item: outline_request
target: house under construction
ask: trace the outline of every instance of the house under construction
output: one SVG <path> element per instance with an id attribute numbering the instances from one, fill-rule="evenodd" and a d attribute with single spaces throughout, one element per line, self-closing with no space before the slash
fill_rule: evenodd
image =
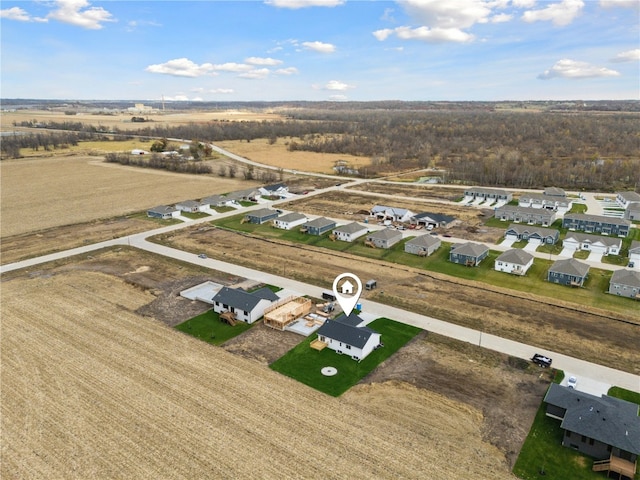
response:
<path id="1" fill-rule="evenodd" d="M 303 297 L 290 296 L 271 304 L 264 312 L 264 324 L 272 328 L 283 331 L 289 325 L 299 318 L 303 317 L 311 312 L 312 304 L 311 300 Z"/>

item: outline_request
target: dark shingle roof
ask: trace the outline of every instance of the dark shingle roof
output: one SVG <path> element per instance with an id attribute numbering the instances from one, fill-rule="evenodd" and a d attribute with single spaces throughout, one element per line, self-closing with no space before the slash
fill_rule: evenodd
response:
<path id="1" fill-rule="evenodd" d="M 504 252 L 497 257 L 495 261 L 500 261 L 520 265 L 526 265 L 535 257 L 531 254 L 521 249 L 511 249 Z"/>
<path id="2" fill-rule="evenodd" d="M 212 299 L 215 302 L 219 302 L 226 305 L 242 310 L 249 313 L 262 299 L 260 296 L 248 293 L 240 289 L 232 289 L 224 286 Z"/>
<path id="3" fill-rule="evenodd" d="M 625 269 L 617 270 L 613 273 L 610 281 L 611 283 L 629 286 L 634 287 L 640 287 L 640 271 L 629 270 Z"/>
<path id="4" fill-rule="evenodd" d="M 309 227 L 321 228 L 333 225 L 335 225 L 335 221 L 328 219 L 324 217 L 319 217 L 304 224 L 304 226 Z"/>
<path id="5" fill-rule="evenodd" d="M 402 233 L 399 231 L 391 229 L 383 229 L 370 233 L 367 238 L 371 239 L 371 238 L 375 239 L 390 240 L 402 237 Z"/>
<path id="6" fill-rule="evenodd" d="M 565 415 L 561 425 L 562 428 L 635 454 L 640 454 L 640 417 L 638 417 L 638 405 L 630 402 L 605 395 L 598 397 L 552 383 L 546 395 L 544 401 L 549 404 L 566 409 Z"/>
<path id="7" fill-rule="evenodd" d="M 278 212 L 275 210 L 267 208 L 263 208 L 253 211 L 249 212 L 245 215 L 248 217 L 262 218 L 275 215 L 277 216 Z"/>
<path id="8" fill-rule="evenodd" d="M 588 274 L 590 267 L 588 264 L 580 262 L 575 259 L 571 258 L 567 259 L 557 260 L 549 269 L 550 272 L 554 272 L 564 274 L 575 276 L 584 277 Z"/>
<path id="9" fill-rule="evenodd" d="M 368 228 L 356 222 L 352 222 L 352 223 L 340 226 L 334 229 L 335 232 L 342 232 L 350 234 L 359 232 Z"/>
<path id="10" fill-rule="evenodd" d="M 373 333 L 377 333 L 367 327 L 357 327 L 345 322 L 356 322 L 348 319 L 358 315 L 351 314 L 342 321 L 336 320 L 327 320 L 317 331 L 318 336 L 325 336 L 329 338 L 357 348 L 363 348 Z"/>
<path id="11" fill-rule="evenodd" d="M 596 222 L 605 224 L 630 226 L 631 222 L 627 220 L 621 218 L 601 216 L 597 215 L 585 214 L 577 214 L 567 214 L 563 217 L 567 220 L 580 221 L 580 220 L 592 222 Z"/>
<path id="12" fill-rule="evenodd" d="M 483 254 L 489 250 L 487 246 L 480 244 L 471 242 L 467 242 L 467 243 L 455 245 L 452 247 L 451 252 L 462 255 L 471 256 L 479 256 Z"/>
<path id="13" fill-rule="evenodd" d="M 414 245 L 420 247 L 432 247 L 436 245 L 441 243 L 441 240 L 431 235 L 425 234 L 426 235 L 421 235 L 414 238 L 408 241 L 405 245 Z"/>
<path id="14" fill-rule="evenodd" d="M 296 212 L 292 212 L 287 214 L 286 214 L 278 218 L 278 221 L 283 222 L 293 222 L 299 220 L 306 219 L 306 217 L 304 214 Z"/>
<path id="15" fill-rule="evenodd" d="M 252 292 L 251 291 L 251 295 L 257 296 L 261 299 L 265 299 L 271 301 L 271 302 L 279 300 L 279 298 L 277 294 L 270 289 L 266 287 L 264 287 L 259 289 Z"/>

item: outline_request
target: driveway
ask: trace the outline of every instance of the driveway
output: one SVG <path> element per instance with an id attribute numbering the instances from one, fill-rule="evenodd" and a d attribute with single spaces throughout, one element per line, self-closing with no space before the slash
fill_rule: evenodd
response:
<path id="1" fill-rule="evenodd" d="M 601 262 L 603 254 L 601 253 L 592 251 L 589 255 L 586 260 L 589 261 L 597 262 Z"/>
<path id="2" fill-rule="evenodd" d="M 541 245 L 541 241 L 536 239 L 532 240 L 530 240 L 527 244 L 523 249 L 524 251 L 531 252 L 535 252 L 540 245 Z"/>
<path id="3" fill-rule="evenodd" d="M 509 247 L 511 247 L 517 240 L 518 239 L 509 238 L 505 238 L 500 244 L 500 246 Z"/>
<path id="4" fill-rule="evenodd" d="M 564 247 L 562 251 L 559 254 L 560 257 L 572 258 L 575 252 L 575 249 L 572 247 Z"/>

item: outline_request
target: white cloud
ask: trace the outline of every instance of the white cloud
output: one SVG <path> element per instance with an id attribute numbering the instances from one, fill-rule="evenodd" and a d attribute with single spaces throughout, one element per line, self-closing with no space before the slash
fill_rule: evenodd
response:
<path id="1" fill-rule="evenodd" d="M 239 77 L 249 79 L 261 79 L 265 78 L 269 75 L 270 71 L 269 69 L 265 68 L 261 69 L 254 69 L 238 75 Z"/>
<path id="2" fill-rule="evenodd" d="M 625 51 L 618 54 L 609 61 L 619 63 L 627 62 L 631 62 L 640 60 L 640 49 L 635 49 L 631 50 Z"/>
<path id="3" fill-rule="evenodd" d="M 56 4 L 58 8 L 47 15 L 48 18 L 73 25 L 88 29 L 99 29 L 103 28 L 102 22 L 111 22 L 115 21 L 112 17 L 111 13 L 101 7 L 90 7 L 89 1 L 83 0 L 57 0 Z"/>
<path id="4" fill-rule="evenodd" d="M 382 29 L 372 32 L 372 33 L 379 41 L 383 41 L 393 34 L 394 30 L 390 29 Z"/>
<path id="5" fill-rule="evenodd" d="M 218 89 L 213 89 L 209 90 L 209 93 L 218 94 L 229 94 L 234 93 L 234 90 L 233 89 L 223 88 L 216 88 Z"/>
<path id="6" fill-rule="evenodd" d="M 238 63 L 230 62 L 225 63 L 213 65 L 213 68 L 218 71 L 237 72 L 245 72 L 251 70 L 253 67 L 250 65 Z"/>
<path id="7" fill-rule="evenodd" d="M 174 96 L 166 96 L 165 95 L 164 100 L 169 101 L 189 101 L 189 99 L 186 95 L 182 94 L 178 94 Z"/>
<path id="8" fill-rule="evenodd" d="M 619 76 L 620 72 L 602 67 L 598 67 L 585 62 L 578 61 L 567 59 L 562 59 L 557 62 L 549 69 L 537 77 L 541 79 L 565 78 L 570 79 L 579 79 L 605 77 Z"/>
<path id="9" fill-rule="evenodd" d="M 292 75 L 300 73 L 296 67 L 289 67 L 287 68 L 279 69 L 274 72 L 275 74 L 282 75 Z"/>
<path id="10" fill-rule="evenodd" d="M 558 26 L 564 26 L 570 24 L 580 13 L 585 3 L 581 0 L 563 0 L 559 3 L 554 3 L 549 5 L 542 9 L 525 11 L 522 16 L 522 20 L 529 23 L 540 21 L 550 21 Z"/>
<path id="11" fill-rule="evenodd" d="M 341 5 L 345 3 L 345 0 L 265 0 L 265 4 L 273 6 L 279 8 L 283 8 L 296 9 L 310 7 L 333 7 Z"/>
<path id="12" fill-rule="evenodd" d="M 216 67 L 210 63 L 206 63 L 199 65 L 186 58 L 179 58 L 160 64 L 150 65 L 144 70 L 151 73 L 156 73 L 184 77 L 197 77 L 209 74 L 211 75 L 215 75 L 214 71 Z"/>
<path id="13" fill-rule="evenodd" d="M 280 60 L 275 59 L 271 58 L 253 57 L 250 57 L 245 59 L 245 63 L 252 65 L 260 65 L 273 66 L 282 64 L 283 62 Z"/>
<path id="14" fill-rule="evenodd" d="M 536 1 L 537 0 L 512 0 L 512 3 L 514 7 L 521 8 L 531 8 L 535 5 Z"/>
<path id="15" fill-rule="evenodd" d="M 402 4 L 408 14 L 414 18 L 423 25 L 430 27 L 435 27 L 461 29 L 470 27 L 477 23 L 486 23 L 492 11 L 491 6 L 499 6 L 499 4 L 490 4 L 482 0 L 460 0 L 456 1 L 428 0 L 406 0 Z"/>
<path id="16" fill-rule="evenodd" d="M 512 20 L 514 16 L 509 14 L 503 13 L 490 17 L 489 21 L 492 23 L 504 23 Z"/>
<path id="17" fill-rule="evenodd" d="M 637 0 L 600 0 L 600 6 L 604 8 L 623 8 L 640 9 L 640 2 Z"/>
<path id="18" fill-rule="evenodd" d="M 374 36 L 380 40 L 387 38 L 391 32 L 395 33 L 397 37 L 403 40 L 419 40 L 432 43 L 457 42 L 461 43 L 473 41 L 474 36 L 459 29 L 455 28 L 431 28 L 423 26 L 418 28 L 403 27 L 399 27 L 392 31 L 382 31 L 374 32 Z"/>
<path id="19" fill-rule="evenodd" d="M 324 87 L 324 89 L 328 90 L 345 91 L 349 89 L 355 88 L 354 86 L 335 80 L 330 80 Z"/>
<path id="20" fill-rule="evenodd" d="M 5 18 L 11 20 L 27 22 L 47 22 L 47 18 L 33 17 L 27 12 L 23 9 L 19 7 L 12 7 L 12 8 L 0 10 L 0 18 Z"/>
<path id="21" fill-rule="evenodd" d="M 302 45 L 304 48 L 315 51 L 321 53 L 333 53 L 336 49 L 335 45 L 321 42 L 317 41 L 312 42 L 303 42 Z"/>

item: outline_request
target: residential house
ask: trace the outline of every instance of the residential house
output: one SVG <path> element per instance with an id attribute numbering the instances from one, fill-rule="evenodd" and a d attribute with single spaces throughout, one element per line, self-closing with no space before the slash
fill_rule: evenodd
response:
<path id="1" fill-rule="evenodd" d="M 245 201 L 256 202 L 261 195 L 259 189 L 248 189 L 232 192 L 225 195 L 231 200 L 235 200 L 236 202 Z"/>
<path id="2" fill-rule="evenodd" d="M 562 196 L 550 196 L 545 194 L 533 193 L 525 193 L 520 196 L 518 205 L 521 207 L 539 208 L 550 210 L 564 212 L 569 211 L 572 205 L 572 199 Z"/>
<path id="3" fill-rule="evenodd" d="M 230 198 L 226 196 L 220 195 L 213 195 L 204 198 L 200 201 L 204 204 L 208 204 L 211 208 L 238 205 L 237 201 Z"/>
<path id="4" fill-rule="evenodd" d="M 609 289 L 608 293 L 640 300 L 640 271 L 625 269 L 616 270 L 611 277 Z"/>
<path id="5" fill-rule="evenodd" d="M 292 212 L 276 218 L 273 221 L 273 227 L 286 230 L 290 230 L 294 228 L 307 222 L 308 218 L 303 214 L 296 212 Z"/>
<path id="6" fill-rule="evenodd" d="M 336 221 L 322 217 L 320 217 L 306 223 L 301 227 L 304 232 L 309 234 L 314 235 L 320 236 L 336 227 Z"/>
<path id="7" fill-rule="evenodd" d="M 640 268 L 640 241 L 635 240 L 631 242 L 628 253 L 629 259 L 629 266 L 631 267 Z"/>
<path id="8" fill-rule="evenodd" d="M 410 218 L 410 223 L 413 225 L 417 225 L 421 226 L 434 228 L 441 227 L 445 228 L 449 226 L 456 220 L 455 217 L 450 216 L 439 213 L 434 213 L 424 212 L 415 215 Z"/>
<path id="9" fill-rule="evenodd" d="M 340 226 L 334 229 L 332 233 L 335 239 L 341 241 L 352 242 L 361 236 L 368 233 L 368 228 L 356 222 L 352 222 L 352 223 Z"/>
<path id="10" fill-rule="evenodd" d="M 543 190 L 544 195 L 548 196 L 559 197 L 565 197 L 567 196 L 565 190 L 561 188 L 557 187 L 548 187 Z"/>
<path id="11" fill-rule="evenodd" d="M 285 198 L 288 196 L 289 190 L 285 184 L 281 183 L 276 183 L 278 184 L 269 185 L 261 187 L 258 190 L 262 196 L 272 197 Z"/>
<path id="12" fill-rule="evenodd" d="M 528 270 L 533 264 L 534 256 L 528 252 L 521 249 L 510 249 L 499 255 L 496 259 L 494 267 L 496 271 L 504 272 L 519 275 L 525 275 Z"/>
<path id="13" fill-rule="evenodd" d="M 470 242 L 462 244 L 456 244 L 452 245 L 449 255 L 449 261 L 459 264 L 469 266 L 478 266 L 482 260 L 488 256 L 489 252 L 489 248 L 486 245 Z"/>
<path id="14" fill-rule="evenodd" d="M 632 204 L 640 204 L 640 194 L 633 191 L 628 191 L 624 192 L 616 192 L 616 201 L 620 207 L 624 209 L 628 208 Z"/>
<path id="15" fill-rule="evenodd" d="M 514 206 L 506 205 L 495 209 L 494 216 L 502 221 L 509 221 L 519 223 L 526 223 L 532 225 L 538 224 L 544 226 L 550 226 L 556 219 L 556 212 L 549 210 L 537 208 Z"/>
<path id="16" fill-rule="evenodd" d="M 640 203 L 631 203 L 626 209 L 624 215 L 625 220 L 640 222 Z"/>
<path id="17" fill-rule="evenodd" d="M 557 384 L 552 383 L 544 398 L 547 416 L 561 421 L 560 426 L 563 432 L 562 446 L 571 448 L 596 459 L 592 469 L 596 471 L 605 471 L 614 472 L 632 479 L 636 471 L 638 455 L 640 455 L 640 427 L 639 406 L 631 402 L 606 395 L 599 397 Z"/>
<path id="18" fill-rule="evenodd" d="M 468 197 L 472 199 L 482 199 L 485 201 L 493 200 L 495 202 L 501 201 L 505 203 L 510 202 L 513 198 L 511 193 L 507 191 L 503 190 L 480 187 L 472 187 L 465 190 L 464 194 L 465 198 Z"/>
<path id="19" fill-rule="evenodd" d="M 430 255 L 441 246 L 441 240 L 437 237 L 430 235 L 420 235 L 406 242 L 404 246 L 404 251 L 407 253 L 414 254 L 420 256 L 428 256 Z"/>
<path id="20" fill-rule="evenodd" d="M 262 224 L 279 216 L 279 214 L 277 210 L 266 208 L 262 208 L 247 213 L 242 221 L 254 224 Z"/>
<path id="21" fill-rule="evenodd" d="M 201 212 L 207 209 L 209 205 L 205 203 L 193 200 L 187 200 L 178 203 L 174 206 L 180 211 L 192 213 Z"/>
<path id="22" fill-rule="evenodd" d="M 174 207 L 161 205 L 147 210 L 147 216 L 153 218 L 168 219 L 180 216 L 180 211 Z"/>
<path id="23" fill-rule="evenodd" d="M 622 241 L 620 238 L 594 235 L 574 232 L 568 232 L 563 241 L 563 247 L 570 247 L 574 250 L 587 250 L 591 252 L 599 253 L 605 255 L 619 255 L 622 247 Z"/>
<path id="24" fill-rule="evenodd" d="M 370 210 L 370 215 L 377 218 L 379 220 L 389 220 L 395 222 L 405 223 L 410 221 L 411 217 L 416 215 L 408 209 L 392 207 L 380 205 L 376 205 Z"/>
<path id="25" fill-rule="evenodd" d="M 562 227 L 571 230 L 583 231 L 589 233 L 599 233 L 605 235 L 616 235 L 622 237 L 627 236 L 631 225 L 630 221 L 625 219 L 585 214 L 568 214 L 564 216 Z"/>
<path id="26" fill-rule="evenodd" d="M 583 286 L 585 280 L 586 280 L 590 267 L 588 264 L 580 262 L 575 258 L 557 260 L 549 269 L 547 275 L 547 279 L 549 282 L 572 286 Z"/>
<path id="27" fill-rule="evenodd" d="M 360 361 L 367 357 L 374 349 L 381 345 L 381 334 L 364 325 L 362 319 L 357 315 L 352 313 L 348 316 L 342 315 L 334 320 L 327 320 L 317 331 L 318 336 L 317 341 L 319 346 L 313 348 L 322 348 L 327 347 L 340 354 L 346 354 L 350 356 L 355 360 Z"/>
<path id="28" fill-rule="evenodd" d="M 274 301 L 278 298 L 273 292 L 268 289 L 262 289 L 253 293 L 249 293 L 240 289 L 234 289 L 227 287 L 223 287 L 212 299 L 214 312 L 219 313 L 232 312 L 237 320 L 251 324 L 262 317 L 265 309 Z M 265 290 L 269 290 L 270 294 Z"/>
<path id="29" fill-rule="evenodd" d="M 379 230 L 369 233 L 366 238 L 365 244 L 375 246 L 376 248 L 380 248 L 387 249 L 402 240 L 402 234 L 400 231 L 393 229 L 387 228 L 385 229 Z"/>
<path id="30" fill-rule="evenodd" d="M 537 241 L 540 243 L 555 244 L 559 239 L 559 231 L 555 229 L 533 226 L 522 224 L 510 224 L 505 233 L 505 238 L 516 241 L 520 240 Z"/>

